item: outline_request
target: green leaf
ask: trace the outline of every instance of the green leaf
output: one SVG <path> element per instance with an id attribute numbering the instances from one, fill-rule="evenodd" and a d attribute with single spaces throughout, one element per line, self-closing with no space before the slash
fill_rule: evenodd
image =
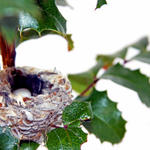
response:
<path id="1" fill-rule="evenodd" d="M 12 134 L 9 128 L 4 128 L 0 127 L 0 150 L 17 150 L 18 141 Z"/>
<path id="2" fill-rule="evenodd" d="M 68 77 L 71 82 L 73 90 L 74 90 L 79 93 L 83 92 L 94 80 L 95 79 L 98 72 L 101 68 L 102 68 L 103 64 L 100 60 L 96 65 L 87 71 L 81 73 L 75 74 L 69 74 Z M 87 92 L 87 96 L 92 90 L 93 89 L 89 90 L 89 92 Z"/>
<path id="3" fill-rule="evenodd" d="M 127 54 L 128 49 L 126 48 L 125 48 L 121 50 L 116 52 L 113 54 L 108 55 L 104 55 L 100 54 L 102 55 L 97 55 L 96 60 L 99 61 L 101 60 L 103 62 L 103 66 L 105 67 L 109 67 L 112 66 L 113 62 L 115 59 L 116 58 L 120 58 L 125 59 L 125 58 Z"/>
<path id="4" fill-rule="evenodd" d="M 132 60 L 135 60 L 142 61 L 142 62 L 150 64 L 150 52 L 148 51 L 144 52 L 143 52 L 139 54 L 132 58 Z"/>
<path id="5" fill-rule="evenodd" d="M 46 1 L 42 0 L 37 2 L 40 8 L 42 13 L 42 17 L 40 18 L 36 18 L 27 13 L 21 13 L 20 16 L 19 21 L 20 25 L 19 29 L 20 33 L 20 38 L 19 43 L 20 43 L 25 40 L 29 39 L 33 37 L 33 31 L 37 32 L 37 34 L 34 34 L 35 39 L 36 38 L 46 34 L 56 34 L 61 36 L 67 40 L 68 44 L 68 50 L 74 49 L 73 48 L 73 42 L 70 34 L 66 34 L 66 21 L 59 11 L 55 3 L 55 0 L 50 0 Z M 29 30 L 32 30 L 32 32 L 29 32 Z M 27 35 L 26 33 L 27 31 Z"/>
<path id="6" fill-rule="evenodd" d="M 60 6 L 67 6 L 71 8 L 72 8 L 72 6 L 68 4 L 67 0 L 56 0 L 56 4 Z"/>
<path id="7" fill-rule="evenodd" d="M 147 47 L 149 43 L 148 38 L 149 37 L 144 37 L 140 39 L 136 42 L 130 45 L 129 47 L 133 47 L 139 50 L 144 51 Z"/>
<path id="8" fill-rule="evenodd" d="M 97 55 L 96 60 L 99 61 L 101 60 L 103 62 L 103 66 L 108 66 L 106 67 L 112 66 L 113 62 L 115 58 L 113 55 L 106 55 L 100 54 L 102 55 Z"/>
<path id="9" fill-rule="evenodd" d="M 87 134 L 86 134 L 79 128 L 68 128 L 66 129 L 62 128 L 59 128 L 52 130 L 48 135 L 47 134 L 48 138 L 47 144 L 46 144 L 49 150 L 80 150 L 80 148 L 81 144 L 82 144 L 87 141 Z"/>
<path id="10" fill-rule="evenodd" d="M 97 2 L 96 9 L 101 7 L 106 4 L 107 4 L 106 0 L 98 0 Z"/>
<path id="11" fill-rule="evenodd" d="M 18 17 L 14 16 L 10 16 L 12 17 L 5 17 L 0 19 L 0 31 L 2 35 L 3 35 L 6 40 L 8 44 L 11 44 L 14 40 L 16 36 L 16 32 L 18 24 Z"/>
<path id="12" fill-rule="evenodd" d="M 56 0 L 56 4 L 62 6 L 68 6 L 68 4 L 66 0 Z"/>
<path id="13" fill-rule="evenodd" d="M 102 76 L 102 78 L 112 80 L 114 82 L 124 86 L 133 90 L 137 92 L 142 102 L 148 106 L 149 108 L 150 106 L 150 89 L 149 78 L 142 74 L 141 74 L 139 70 L 135 70 L 133 71 L 126 68 L 125 68 L 119 64 L 116 64 L 116 65 L 109 68 Z"/>
<path id="14" fill-rule="evenodd" d="M 140 39 L 134 43 L 127 46 L 121 50 L 116 52 L 117 53 L 106 55 L 104 55 L 100 54 L 102 55 L 97 55 L 96 60 L 99 61 L 101 60 L 103 63 L 103 67 L 107 69 L 108 67 L 112 66 L 114 61 L 116 58 L 120 58 L 124 60 L 126 59 L 126 56 L 128 52 L 128 49 L 131 47 L 135 48 L 143 52 L 145 52 L 146 49 L 148 45 L 148 37 L 144 37 Z"/>
<path id="15" fill-rule="evenodd" d="M 15 41 L 16 36 L 17 28 L 19 24 L 18 17 L 20 12 L 27 12 L 34 16 L 40 15 L 38 7 L 35 4 L 33 0 L 1 0 L 0 3 L 0 31 L 1 33 L 4 37 L 6 41 L 10 44 Z"/>
<path id="16" fill-rule="evenodd" d="M 92 114 L 91 105 L 89 102 L 77 101 L 73 101 L 71 105 L 67 106 L 63 112 L 62 118 L 63 120 L 64 125 L 69 125 L 75 122 L 76 123 L 78 123 L 75 125 L 79 125 L 78 121 L 82 121 L 92 118 Z"/>
<path id="17" fill-rule="evenodd" d="M 31 141 L 21 141 L 20 148 L 19 150 L 36 150 L 38 147 L 40 145 L 36 143 Z"/>
<path id="18" fill-rule="evenodd" d="M 94 89 L 92 93 L 87 97 L 82 97 L 82 100 L 86 101 L 90 101 L 91 103 L 93 114 L 94 118 L 89 121 L 88 121 L 83 124 L 88 131 L 96 135 L 96 137 L 100 138 L 101 142 L 107 141 L 113 143 L 111 144 L 118 143 L 122 140 L 122 139 L 125 133 L 125 125 L 126 121 L 122 119 L 121 113 L 117 108 L 117 103 L 111 101 L 108 97 L 106 92 L 100 92 Z"/>
<path id="19" fill-rule="evenodd" d="M 23 11 L 26 12 L 27 12 L 34 16 L 37 16 L 39 13 L 38 7 L 36 6 L 34 0 L 1 0 L 0 3 L 0 18 L 2 18 L 6 16 L 18 16 L 19 13 Z"/>
<path id="20" fill-rule="evenodd" d="M 148 38 L 149 37 L 144 36 L 146 37 L 143 37 L 138 40 L 134 43 L 129 45 L 122 49 L 122 50 L 126 49 L 128 51 L 129 48 L 132 47 L 142 52 L 143 51 L 145 51 L 149 43 Z"/>

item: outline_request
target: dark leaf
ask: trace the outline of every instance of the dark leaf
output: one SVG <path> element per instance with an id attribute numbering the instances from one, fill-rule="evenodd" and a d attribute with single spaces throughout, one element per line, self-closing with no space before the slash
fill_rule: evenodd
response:
<path id="1" fill-rule="evenodd" d="M 101 60 L 103 62 L 103 66 L 108 67 L 112 66 L 113 62 L 115 59 L 116 58 L 120 58 L 125 59 L 125 58 L 127 54 L 128 49 L 126 48 L 122 49 L 122 50 L 117 52 L 113 54 L 108 55 L 104 55 L 100 54 L 102 55 L 97 55 L 96 60 L 99 61 Z"/>
<path id="2" fill-rule="evenodd" d="M 67 106 L 63 112 L 63 117 L 62 115 L 64 125 L 68 125 L 73 124 L 73 126 L 78 125 L 79 125 L 79 122 L 77 121 L 82 121 L 92 118 L 92 114 L 91 105 L 89 102 L 78 101 L 74 101 L 71 105 Z"/>
<path id="3" fill-rule="evenodd" d="M 66 0 L 56 0 L 56 4 L 62 6 L 68 6 L 68 4 Z"/>
<path id="4" fill-rule="evenodd" d="M 133 47 L 143 52 L 144 51 L 145 51 L 148 45 L 148 37 L 144 37 L 140 39 L 134 43 L 128 46 L 127 46 L 121 50 L 113 54 L 106 55 L 100 54 L 102 55 L 97 55 L 96 59 L 97 61 L 101 60 L 103 63 L 103 67 L 107 69 L 108 67 L 112 66 L 114 61 L 116 58 L 120 58 L 124 60 L 126 60 L 126 56 L 128 52 L 128 49 L 131 47 Z"/>
<path id="5" fill-rule="evenodd" d="M 111 144 L 118 143 L 122 140 L 122 139 L 125 133 L 125 125 L 126 121 L 122 119 L 121 113 L 117 108 L 117 103 L 111 101 L 108 97 L 106 92 L 100 92 L 94 89 L 90 96 L 84 98 L 83 96 L 82 99 L 83 100 L 92 102 L 91 103 L 93 114 L 93 119 L 91 119 L 91 121 L 86 122 L 83 124 L 89 132 L 95 134 L 96 136 L 96 137 L 100 138 L 101 142 L 107 141 L 113 143 Z"/>
<path id="6" fill-rule="evenodd" d="M 35 5 L 33 0 L 5 0 L 1 0 L 0 3 L 0 31 L 1 33 L 4 37 L 6 41 L 10 44 L 15 41 L 16 36 L 17 28 L 19 24 L 18 17 L 20 12 L 27 12 L 35 16 L 39 15 L 39 11 L 37 6 Z"/>
<path id="7" fill-rule="evenodd" d="M 20 26 L 19 30 L 20 32 L 20 38 L 19 43 L 25 40 L 29 39 L 33 37 L 36 38 L 49 33 L 54 34 L 60 35 L 68 41 L 68 50 L 74 49 L 73 48 L 73 42 L 71 38 L 71 35 L 66 34 L 66 21 L 59 11 L 55 3 L 55 0 L 43 1 L 45 0 L 39 0 L 38 3 L 42 13 L 42 17 L 40 18 L 36 18 L 27 13 L 21 13 L 20 16 L 19 20 Z M 33 35 L 33 32 L 29 32 L 29 30 L 31 30 L 36 32 L 38 33 Z M 26 33 L 27 31 L 27 35 Z"/>
<path id="8" fill-rule="evenodd" d="M 36 5 L 35 6 L 35 1 L 33 0 L 1 0 L 0 3 L 0 18 L 6 17 L 9 16 L 18 16 L 19 13 L 23 11 L 26 12 L 30 13 L 31 15 L 36 16 L 39 14 L 39 11 Z"/>
<path id="9" fill-rule="evenodd" d="M 80 150 L 80 148 L 81 144 L 82 144 L 87 141 L 87 134 L 86 134 L 79 128 L 68 128 L 66 129 L 62 128 L 58 128 L 53 130 L 49 133 L 48 134 L 48 139 L 47 144 L 46 144 L 49 150 Z"/>
<path id="10" fill-rule="evenodd" d="M 142 37 L 144 38 L 140 38 L 139 40 L 134 43 L 129 45 L 124 48 L 123 49 L 123 50 L 126 49 L 128 50 L 131 46 L 132 47 L 142 52 L 143 51 L 145 51 L 149 43 L 148 38 L 149 37 Z"/>
<path id="11" fill-rule="evenodd" d="M 69 5 L 67 1 L 68 0 L 56 0 L 56 4 L 60 6 L 67 6 L 71 8 L 73 7 Z"/>
<path id="12" fill-rule="evenodd" d="M 107 4 L 106 0 L 98 0 L 97 3 L 96 8 L 99 8 L 106 4 Z"/>
<path id="13" fill-rule="evenodd" d="M 111 67 L 103 74 L 102 78 L 111 80 L 117 83 L 133 90 L 137 92 L 140 98 L 143 103 L 150 107 L 150 89 L 149 78 L 142 74 L 141 74 L 139 70 L 135 70 L 133 71 L 126 68 L 125 68 L 119 64 L 115 64 L 117 65 Z"/>
<path id="14" fill-rule="evenodd" d="M 129 47 L 133 47 L 139 50 L 144 51 L 148 45 L 149 44 L 148 39 L 148 37 L 144 37 L 140 39 L 136 42 L 130 45 Z"/>
<path id="15" fill-rule="evenodd" d="M 19 150 L 36 150 L 38 147 L 40 145 L 36 143 L 31 141 L 21 141 L 20 148 Z"/>
<path id="16" fill-rule="evenodd" d="M 136 59 L 134 60 L 142 61 L 142 62 L 150 64 L 150 52 L 148 51 L 144 52 L 143 52 L 132 58 L 134 59 L 132 60 Z"/>
<path id="17" fill-rule="evenodd" d="M 16 36 L 16 32 L 18 24 L 18 17 L 14 16 L 6 16 L 8 17 L 1 18 L 0 21 L 0 31 L 1 33 L 7 41 L 9 45 L 10 44 L 14 41 L 14 40 Z"/>
<path id="18" fill-rule="evenodd" d="M 102 55 L 97 55 L 96 60 L 99 61 L 101 60 L 103 62 L 103 66 L 108 66 L 106 67 L 112 66 L 113 62 L 115 58 L 113 55 L 106 55 L 100 54 Z"/>
<path id="19" fill-rule="evenodd" d="M 102 68 L 103 64 L 100 60 L 96 65 L 87 71 L 81 73 L 75 74 L 69 74 L 68 77 L 71 82 L 73 90 L 74 90 L 79 93 L 83 92 L 94 80 L 95 79 L 98 72 L 101 68 Z M 92 89 L 88 92 L 87 91 L 87 96 L 90 93 Z"/>
<path id="20" fill-rule="evenodd" d="M 0 150 L 17 150 L 17 147 L 19 146 L 17 146 L 19 141 L 12 135 L 10 129 L 8 128 L 4 128 L 0 127 Z"/>

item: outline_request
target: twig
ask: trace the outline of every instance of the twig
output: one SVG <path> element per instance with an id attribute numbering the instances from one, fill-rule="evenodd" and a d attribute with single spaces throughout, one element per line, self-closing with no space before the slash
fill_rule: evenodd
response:
<path id="1" fill-rule="evenodd" d="M 96 83 L 100 80 L 100 78 L 96 78 L 84 91 L 80 94 L 80 96 L 84 96 L 90 89 L 94 87 Z"/>
<path id="2" fill-rule="evenodd" d="M 99 78 L 97 78 L 94 80 L 93 81 L 80 95 L 80 96 L 84 96 L 90 89 L 94 87 L 96 83 L 101 79 Z M 126 64 L 130 62 L 132 60 L 124 60 L 123 64 L 125 65 Z M 106 70 L 109 68 L 107 67 L 108 68 L 102 68 Z"/>

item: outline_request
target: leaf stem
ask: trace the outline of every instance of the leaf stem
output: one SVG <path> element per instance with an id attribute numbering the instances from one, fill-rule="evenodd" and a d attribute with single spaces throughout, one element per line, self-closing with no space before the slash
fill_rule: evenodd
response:
<path id="1" fill-rule="evenodd" d="M 93 82 L 80 94 L 80 96 L 84 96 L 90 89 L 94 87 L 96 83 L 101 79 L 99 78 L 95 78 Z"/>
<path id="2" fill-rule="evenodd" d="M 84 96 L 90 89 L 94 87 L 96 83 L 101 79 L 99 78 L 95 78 L 91 84 L 80 94 L 80 96 Z M 126 64 L 130 62 L 132 60 L 124 60 L 123 64 L 125 65 Z M 109 68 L 107 67 L 108 68 L 103 68 L 106 70 Z"/>
<path id="3" fill-rule="evenodd" d="M 15 59 L 16 55 L 15 48 L 15 44 L 14 43 L 12 44 L 8 44 L 0 32 L 0 46 L 2 58 L 3 65 L 3 69 L 6 69 L 8 67 L 14 67 L 15 65 Z"/>

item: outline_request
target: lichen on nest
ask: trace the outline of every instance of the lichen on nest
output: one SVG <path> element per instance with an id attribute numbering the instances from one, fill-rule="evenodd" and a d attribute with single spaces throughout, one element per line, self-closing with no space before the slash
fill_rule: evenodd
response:
<path id="1" fill-rule="evenodd" d="M 71 95 L 72 89 L 69 80 L 60 73 L 56 71 L 40 70 L 36 68 L 26 67 L 19 67 L 15 68 L 8 68 L 4 70 L 0 71 L 0 126 L 3 127 L 9 126 L 14 136 L 21 140 L 31 140 L 39 143 L 43 143 L 45 138 L 46 133 L 58 126 L 62 126 L 62 113 L 65 107 L 72 102 L 72 93 Z M 20 88 L 25 88 L 31 91 L 31 97 L 17 96 L 13 94 L 13 91 Z"/>

